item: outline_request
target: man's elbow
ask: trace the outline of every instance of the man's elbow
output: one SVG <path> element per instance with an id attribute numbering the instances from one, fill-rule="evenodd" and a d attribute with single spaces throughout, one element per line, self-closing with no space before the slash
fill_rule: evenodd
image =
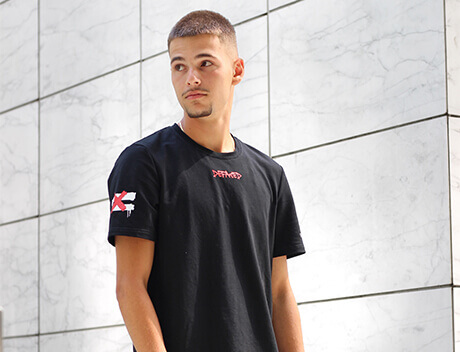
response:
<path id="1" fill-rule="evenodd" d="M 121 302 L 129 296 L 129 289 L 125 281 L 121 280 L 117 280 L 116 287 L 116 296 L 117 300 L 119 303 Z"/>
<path id="2" fill-rule="evenodd" d="M 147 290 L 146 284 L 143 283 L 142 280 L 135 280 L 131 278 L 117 278 L 116 287 L 116 297 L 119 303 L 119 304 L 131 298 L 137 294 L 141 292 L 146 292 Z"/>
<path id="3" fill-rule="evenodd" d="M 284 302 L 284 301 L 292 299 L 294 296 L 292 288 L 288 279 L 287 279 L 280 282 L 276 285 L 272 285 L 272 298 L 274 302 Z"/>

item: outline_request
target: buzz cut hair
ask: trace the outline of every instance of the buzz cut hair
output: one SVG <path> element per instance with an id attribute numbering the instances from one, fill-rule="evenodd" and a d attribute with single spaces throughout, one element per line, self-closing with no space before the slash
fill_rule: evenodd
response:
<path id="1" fill-rule="evenodd" d="M 168 36 L 168 52 L 169 50 L 171 41 L 176 38 L 189 37 L 205 34 L 209 34 L 216 35 L 220 40 L 233 46 L 237 50 L 236 34 L 233 26 L 228 19 L 218 13 L 207 10 L 197 10 L 189 13 L 180 19 L 174 26 Z"/>

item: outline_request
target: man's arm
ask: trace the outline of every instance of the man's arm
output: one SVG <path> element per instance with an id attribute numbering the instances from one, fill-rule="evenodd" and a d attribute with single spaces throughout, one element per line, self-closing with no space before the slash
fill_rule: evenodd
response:
<path id="1" fill-rule="evenodd" d="M 164 352 L 166 351 L 159 321 L 155 310 L 147 292 L 147 284 L 152 267 L 154 252 L 154 242 L 139 238 L 124 236 L 116 236 L 115 244 L 116 248 L 117 266 L 117 280 L 116 293 L 120 309 L 127 328 L 133 342 L 138 352 Z"/>
<path id="2" fill-rule="evenodd" d="M 300 320 L 300 316 L 296 301 L 291 288 L 288 275 L 287 262 L 286 256 L 273 258 L 272 279 L 273 316 L 273 325 L 277 342 L 278 348 L 280 352 L 304 352 L 301 325 Z"/>

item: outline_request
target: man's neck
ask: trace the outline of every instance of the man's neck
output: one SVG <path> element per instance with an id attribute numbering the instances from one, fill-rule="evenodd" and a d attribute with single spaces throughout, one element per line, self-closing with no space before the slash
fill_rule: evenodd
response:
<path id="1" fill-rule="evenodd" d="M 209 118 L 191 118 L 184 116 L 179 125 L 188 136 L 196 142 L 206 148 L 219 153 L 227 153 L 235 151 L 235 142 L 229 131 L 229 121 L 223 120 L 217 120 Z"/>

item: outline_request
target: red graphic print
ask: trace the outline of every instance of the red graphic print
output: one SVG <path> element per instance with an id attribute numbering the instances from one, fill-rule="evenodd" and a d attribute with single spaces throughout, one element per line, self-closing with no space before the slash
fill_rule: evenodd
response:
<path id="1" fill-rule="evenodd" d="M 122 199 L 126 196 L 127 192 L 125 191 L 123 191 L 117 198 L 116 194 L 113 199 L 112 210 L 111 208 L 111 213 L 113 212 L 116 206 L 118 206 L 123 212 L 126 208 L 126 206 L 122 201 Z"/>
<path id="2" fill-rule="evenodd" d="M 243 176 L 241 174 L 235 171 L 229 173 L 228 171 L 224 170 L 212 170 L 214 179 L 215 177 L 225 178 L 239 179 L 238 180 Z"/>

